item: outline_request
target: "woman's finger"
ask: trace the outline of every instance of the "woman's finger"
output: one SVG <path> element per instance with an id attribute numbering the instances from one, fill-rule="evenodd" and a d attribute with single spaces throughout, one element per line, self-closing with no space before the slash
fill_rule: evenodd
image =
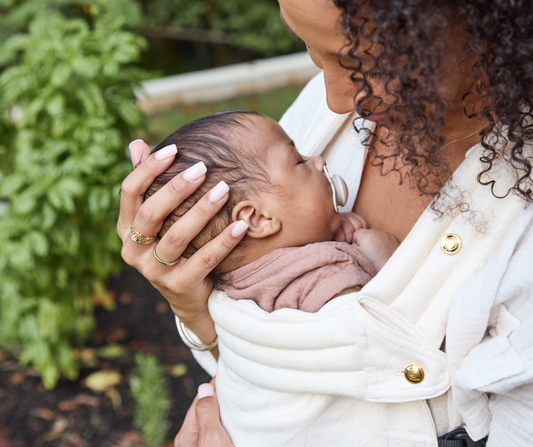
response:
<path id="1" fill-rule="evenodd" d="M 190 209 L 176 222 L 172 226 L 165 234 L 158 245 L 157 251 L 162 259 L 175 259 L 183 253 L 190 241 L 200 233 L 214 216 L 219 212 L 226 202 L 229 196 L 229 188 L 225 182 L 220 182 L 208 192 Z"/>
<path id="2" fill-rule="evenodd" d="M 133 225 L 135 229 L 143 234 L 156 234 L 160 229 L 165 218 L 181 204 L 196 190 L 205 179 L 206 168 L 203 162 L 200 162 L 176 176 L 142 204 L 134 220 Z M 180 228 L 187 228 L 187 233 L 179 238 L 185 242 L 176 256 L 179 256 L 187 245 L 220 209 L 224 203 L 210 203 L 203 208 L 207 208 L 201 217 L 205 217 L 197 222 L 193 221 L 194 225 L 186 224 L 183 218 L 179 219 L 179 224 Z M 158 248 L 158 253 L 164 256 L 166 254 Z M 166 238 L 167 241 L 172 238 L 172 235 Z M 161 245 L 167 245 L 166 241 Z M 188 218 L 187 223 L 192 219 Z M 201 201 L 205 205 L 206 201 Z M 185 214 L 190 215 L 190 211 Z"/>
<path id="3" fill-rule="evenodd" d="M 176 148 L 174 144 L 150 156 L 136 169 L 126 177 L 122 184 L 121 192 L 120 213 L 117 228 L 120 237 L 125 242 L 129 232 L 129 228 L 132 224 L 143 201 L 144 194 L 156 177 L 165 171 L 170 165 L 174 159 L 176 152 Z"/>
<path id="4" fill-rule="evenodd" d="M 133 141 L 129 144 L 130 156 L 132 163 L 135 168 L 143 162 L 150 155 L 151 151 L 150 147 L 141 139 L 138 139 Z"/>
<path id="5" fill-rule="evenodd" d="M 180 275 L 188 279 L 189 283 L 194 284 L 200 284 L 209 273 L 229 254 L 242 239 L 246 233 L 248 226 L 244 221 L 237 221 L 228 226 L 223 232 L 214 239 L 202 247 L 183 264 L 180 266 Z M 158 256 L 159 254 L 159 244 L 158 246 Z"/>

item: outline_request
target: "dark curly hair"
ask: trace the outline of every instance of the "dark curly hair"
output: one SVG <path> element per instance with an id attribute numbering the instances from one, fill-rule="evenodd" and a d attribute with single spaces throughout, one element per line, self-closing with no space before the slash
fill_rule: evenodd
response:
<path id="1" fill-rule="evenodd" d="M 339 57 L 340 63 L 351 71 L 351 80 L 356 86 L 361 99 L 356 106 L 359 115 L 368 116 L 369 111 L 364 109 L 364 104 L 377 99 L 368 80 L 377 75 L 385 80 L 385 92 L 395 98 L 388 111 L 390 124 L 400 131 L 393 142 L 384 137 L 379 142 L 392 149 L 380 153 L 374 146 L 374 134 L 360 125 L 363 118 L 354 120 L 356 131 L 365 133 L 362 140 L 368 145 L 372 164 L 381 166 L 382 176 L 394 170 L 401 175 L 401 182 L 408 180 L 416 185 L 421 193 L 434 196 L 433 209 L 441 214 L 436 199 L 445 193 L 439 192 L 451 173 L 439 153 L 444 141 L 440 132 L 445 120 L 445 105 L 438 92 L 435 73 L 440 64 L 439 37 L 444 35 L 446 24 L 453 21 L 462 25 L 468 36 L 465 49 L 474 62 L 465 74 L 477 79 L 472 90 L 463 95 L 463 111 L 466 117 L 476 117 L 487 124 L 480 134 L 484 151 L 481 159 L 485 168 L 478 174 L 478 182 L 491 186 L 494 196 L 494 181 L 484 183 L 483 176 L 501 156 L 502 148 L 509 147 L 506 160 L 517 174 L 517 181 L 507 194 L 513 191 L 529 202 L 533 201 L 531 152 L 525 150 L 526 143 L 533 138 L 533 0 L 332 0 L 341 11 L 340 23 L 349 42 L 346 49 L 349 57 Z M 415 142 L 426 149 L 423 153 L 417 152 Z M 395 88 L 389 88 L 394 80 Z"/>

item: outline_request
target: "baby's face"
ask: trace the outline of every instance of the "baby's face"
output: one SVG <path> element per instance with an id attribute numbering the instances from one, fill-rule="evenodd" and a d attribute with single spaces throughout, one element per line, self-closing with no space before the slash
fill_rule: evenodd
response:
<path id="1" fill-rule="evenodd" d="M 331 241 L 341 222 L 341 215 L 336 212 L 334 207 L 331 187 L 323 170 L 325 162 L 321 157 L 302 157 L 296 149 L 293 142 L 279 125 L 278 123 L 267 117 L 254 117 L 249 137 L 253 142 L 252 147 L 259 151 L 263 151 L 266 157 L 268 174 L 275 187 L 265 193 L 262 199 L 270 201 L 270 207 L 281 221 L 284 246 L 299 246 L 316 242 Z"/>

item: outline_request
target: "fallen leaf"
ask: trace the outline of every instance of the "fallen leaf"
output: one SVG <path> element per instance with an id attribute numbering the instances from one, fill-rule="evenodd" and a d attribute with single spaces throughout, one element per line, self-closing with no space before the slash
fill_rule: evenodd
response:
<path id="1" fill-rule="evenodd" d="M 54 420 L 56 418 L 56 414 L 52 411 L 46 408 L 31 408 L 30 411 L 30 416 L 31 416 L 44 419 L 50 421 Z"/>
<path id="2" fill-rule="evenodd" d="M 175 377 L 181 377 L 188 373 L 188 368 L 186 364 L 180 363 L 180 364 L 169 366 L 167 370 L 169 374 Z"/>
<path id="3" fill-rule="evenodd" d="M 52 429 L 49 433 L 50 437 L 56 438 L 60 436 L 68 426 L 69 424 L 68 420 L 65 418 L 60 418 L 56 419 L 53 425 Z"/>
<path id="4" fill-rule="evenodd" d="M 101 371 L 97 371 L 87 376 L 84 382 L 85 386 L 95 391 L 103 391 L 111 387 L 120 383 L 122 379 L 121 373 L 113 370 L 103 370 Z"/>
<path id="5" fill-rule="evenodd" d="M 105 389 L 105 394 L 109 397 L 112 403 L 113 408 L 116 412 L 122 408 L 122 401 L 120 393 L 118 392 L 116 388 L 112 387 Z"/>
<path id="6" fill-rule="evenodd" d="M 123 340 L 128 337 L 128 333 L 125 329 L 121 328 L 118 328 L 113 330 L 107 335 L 106 340 L 109 343 L 115 343 L 119 341 Z"/>
<path id="7" fill-rule="evenodd" d="M 132 298 L 130 293 L 125 292 L 120 295 L 119 300 L 120 304 L 125 305 L 129 305 L 131 302 Z"/>
<path id="8" fill-rule="evenodd" d="M 95 407 L 99 405 L 101 401 L 100 397 L 84 394 L 79 394 L 75 398 L 68 400 L 60 401 L 58 404 L 58 408 L 62 411 L 71 411 L 81 405 L 93 406 Z"/>
<path id="9" fill-rule="evenodd" d="M 26 376 L 22 373 L 18 371 L 16 371 L 11 375 L 10 379 L 11 383 L 15 385 L 19 384 L 23 382 Z"/>
<path id="10" fill-rule="evenodd" d="M 123 356 L 125 353 L 125 349 L 122 345 L 116 344 L 112 344 L 105 346 L 102 348 L 98 349 L 97 354 L 98 357 L 109 359 L 116 358 Z"/>
<path id="11" fill-rule="evenodd" d="M 115 442 L 115 447 L 145 447 L 140 433 L 134 431 L 130 431 L 119 436 Z"/>
<path id="12" fill-rule="evenodd" d="M 167 302 L 158 302 L 156 305 L 155 311 L 159 314 L 163 314 L 167 313 L 170 309 L 170 308 Z"/>
<path id="13" fill-rule="evenodd" d="M 85 348 L 80 351 L 80 359 L 85 362 L 91 360 L 95 357 L 95 349 L 91 348 Z"/>

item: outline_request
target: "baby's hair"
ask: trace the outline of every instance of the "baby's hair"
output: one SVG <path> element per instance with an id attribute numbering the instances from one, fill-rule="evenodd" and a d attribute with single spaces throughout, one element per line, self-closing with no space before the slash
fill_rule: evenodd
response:
<path id="1" fill-rule="evenodd" d="M 191 122 L 179 128 L 155 147 L 154 152 L 174 143 L 178 152 L 171 166 L 163 173 L 156 178 L 144 196 L 145 201 L 181 172 L 201 161 L 207 166 L 206 178 L 202 185 L 166 218 L 158 235 L 162 237 L 170 227 L 201 199 L 209 190 L 221 181 L 225 181 L 230 188 L 228 201 L 204 229 L 191 241 L 184 254 L 189 256 L 213 239 L 232 223 L 232 208 L 251 193 L 259 193 L 272 186 L 266 170 L 266 154 L 259 151 L 245 151 L 247 140 L 241 137 L 240 132 L 254 125 L 249 116 L 263 116 L 258 113 L 244 110 L 229 110 L 204 117 Z M 215 270 L 209 275 L 217 288 L 221 288 L 221 277 Z M 230 256 L 235 256 L 239 249 L 245 248 L 242 241 Z"/>

